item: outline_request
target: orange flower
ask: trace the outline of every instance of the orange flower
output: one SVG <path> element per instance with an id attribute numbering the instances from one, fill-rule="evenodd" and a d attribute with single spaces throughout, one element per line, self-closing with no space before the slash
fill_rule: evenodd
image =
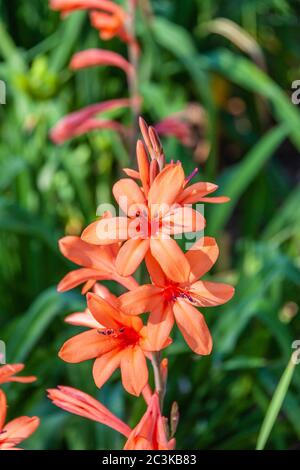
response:
<path id="1" fill-rule="evenodd" d="M 90 17 L 92 26 L 99 30 L 100 36 L 103 40 L 108 40 L 118 35 L 124 42 L 129 42 L 132 40 L 126 31 L 126 24 L 127 16 L 124 10 L 117 4 L 109 0 L 50 0 L 50 7 L 54 10 L 61 11 L 64 15 L 77 10 L 91 10 Z"/>
<path id="2" fill-rule="evenodd" d="M 85 229 L 82 235 L 82 239 L 87 242 L 99 245 L 113 243 L 117 241 L 126 241 L 122 246 L 116 258 L 116 267 L 119 273 L 124 276 L 132 275 L 149 251 L 157 260 L 168 277 L 174 281 L 183 282 L 189 274 L 189 265 L 183 253 L 171 235 L 202 230 L 205 224 L 203 216 L 198 212 L 189 207 L 181 207 L 174 204 L 183 187 L 184 181 L 184 174 L 181 164 L 170 164 L 155 176 L 149 187 L 147 176 L 151 174 L 151 169 L 143 157 L 145 152 L 142 143 L 138 142 L 137 150 L 143 187 L 143 191 L 132 179 L 122 179 L 113 186 L 113 193 L 121 209 L 126 213 L 128 217 L 115 217 L 94 222 Z"/>
<path id="3" fill-rule="evenodd" d="M 166 434 L 164 423 L 165 418 L 161 416 L 158 397 L 156 393 L 151 397 L 146 412 L 138 424 L 133 430 L 113 414 L 98 401 L 84 392 L 70 387 L 62 386 L 58 386 L 57 389 L 48 389 L 48 396 L 55 405 L 69 412 L 92 420 L 108 426 L 117 431 L 128 438 L 123 450 L 170 450 L 175 448 L 175 439 L 168 440 Z"/>
<path id="4" fill-rule="evenodd" d="M 155 167 L 156 162 L 160 170 L 170 165 L 165 165 L 165 158 L 161 142 L 156 130 L 162 131 L 165 135 L 168 128 L 170 134 L 175 135 L 178 130 L 179 132 L 177 118 L 168 118 L 158 124 L 154 127 L 150 126 L 140 117 L 139 122 L 140 127 L 151 161 L 150 167 Z M 221 203 L 228 202 L 229 198 L 224 196 L 212 197 L 205 197 L 209 194 L 217 190 L 218 186 L 214 184 L 206 182 L 199 182 L 192 185 L 188 186 L 192 179 L 199 172 L 197 167 L 191 174 L 184 178 L 183 184 L 176 200 L 176 203 L 182 206 L 186 204 L 193 204 L 198 202 L 207 203 Z M 126 168 L 122 170 L 133 179 L 141 180 L 144 192 L 147 196 L 149 190 L 150 180 L 150 175 L 151 171 L 147 171 L 148 161 L 148 157 L 141 141 L 137 155 L 138 167 L 139 171 Z M 178 140 L 182 138 L 184 145 L 187 145 L 187 135 L 184 136 L 184 128 L 181 128 L 181 134 L 177 136 Z"/>
<path id="5" fill-rule="evenodd" d="M 107 246 L 97 246 L 86 243 L 78 237 L 74 236 L 66 236 L 59 241 L 60 250 L 65 257 L 75 263 L 83 267 L 80 269 L 72 271 L 65 276 L 58 285 L 58 291 L 61 292 L 72 289 L 80 284 L 85 283 L 82 292 L 84 294 L 93 287 L 97 280 L 113 280 L 119 283 L 128 289 L 132 289 L 138 285 L 134 278 L 130 277 L 124 277 L 119 275 L 116 268 L 116 258 L 120 248 L 118 244 L 114 244 Z"/>
<path id="6" fill-rule="evenodd" d="M 156 392 L 152 396 L 146 412 L 138 424 L 131 433 L 124 447 L 124 450 L 171 450 L 175 448 L 175 439 L 168 440 L 164 423 L 165 419 L 161 415 L 158 396 Z"/>
<path id="7" fill-rule="evenodd" d="M 201 182 L 188 186 L 198 169 L 194 170 L 191 175 L 186 177 L 180 162 L 165 164 L 165 156 L 157 133 L 153 127 L 147 125 L 144 120 L 140 117 L 140 127 L 145 143 L 139 140 L 137 144 L 137 156 L 138 170 L 123 169 L 130 178 L 122 179 L 113 186 L 113 193 L 121 209 L 127 217 L 114 217 L 109 220 L 96 221 L 87 227 L 82 234 L 82 239 L 88 243 L 101 245 L 113 243 L 117 241 L 124 242 L 116 258 L 116 268 L 120 275 L 127 276 L 133 274 L 148 252 L 152 254 L 170 280 L 181 283 L 185 281 L 189 274 L 189 265 L 182 251 L 171 236 L 183 233 L 201 231 L 205 225 L 205 220 L 201 213 L 193 209 L 191 205 L 197 202 L 212 202 L 217 203 L 229 201 L 227 197 L 205 197 L 217 189 L 216 185 L 209 183 Z M 137 184 L 135 180 L 141 180 L 141 187 Z"/>
<path id="8" fill-rule="evenodd" d="M 0 385 L 9 382 L 30 383 L 35 381 L 37 377 L 33 376 L 26 376 L 16 377 L 15 375 L 24 369 L 24 365 L 22 364 L 7 364 L 5 365 L 0 367 Z"/>
<path id="9" fill-rule="evenodd" d="M 91 329 L 73 337 L 64 343 L 59 353 L 60 357 L 67 362 L 72 363 L 77 363 L 91 359 L 96 359 L 93 368 L 93 376 L 96 384 L 99 388 L 105 383 L 116 369 L 120 367 L 123 385 L 128 392 L 134 395 L 139 396 L 148 381 L 148 370 L 145 356 L 149 354 L 150 347 L 147 337 L 147 330 L 139 318 L 126 316 L 113 304 L 93 293 L 88 293 L 87 298 L 88 308 L 91 314 L 100 326 L 93 325 Z M 168 346 L 168 338 L 162 347 Z"/>
<path id="10" fill-rule="evenodd" d="M 65 322 L 72 325 L 79 326 L 83 326 L 89 328 L 101 328 L 103 327 L 93 316 L 87 307 L 84 312 L 76 312 L 69 315 L 65 318 Z M 97 283 L 93 288 L 93 292 L 110 303 L 114 306 L 116 306 L 118 301 L 116 296 L 111 293 L 108 288 Z"/>
<path id="11" fill-rule="evenodd" d="M 153 350 L 159 350 L 171 331 L 175 319 L 179 328 L 187 343 L 195 353 L 203 355 L 210 354 L 212 347 L 212 339 L 203 315 L 194 307 L 209 307 L 223 304 L 229 301 L 234 293 L 234 288 L 226 284 L 199 280 L 213 265 L 217 260 L 219 252 L 216 242 L 213 238 L 206 237 L 199 239 L 185 255 L 186 260 L 190 266 L 190 272 L 183 282 L 175 283 L 167 278 L 157 262 L 151 255 L 147 255 L 146 260 L 147 267 L 153 284 L 140 286 L 135 290 L 122 295 L 119 299 L 120 307 L 126 314 L 137 315 L 143 312 L 151 312 L 149 318 L 147 326 L 149 340 Z"/>
<path id="12" fill-rule="evenodd" d="M 100 38 L 104 40 L 109 40 L 116 36 L 117 36 L 123 41 L 127 43 L 133 42 L 131 36 L 127 33 L 126 28 L 126 15 L 124 11 L 119 6 L 118 9 L 114 11 L 92 11 L 90 14 L 90 20 L 93 27 L 99 31 Z"/>
<path id="13" fill-rule="evenodd" d="M 6 397 L 3 391 L 0 389 L 0 450 L 22 450 L 15 446 L 27 438 L 36 430 L 38 426 L 40 421 L 38 417 L 29 417 L 25 416 L 17 418 L 11 421 L 5 425 L 6 416 L 7 408 Z"/>

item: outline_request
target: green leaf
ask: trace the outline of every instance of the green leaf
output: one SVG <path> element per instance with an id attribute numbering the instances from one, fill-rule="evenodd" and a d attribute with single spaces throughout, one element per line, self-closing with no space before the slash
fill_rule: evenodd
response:
<path id="1" fill-rule="evenodd" d="M 18 233 L 16 234 L 28 235 L 39 238 L 56 253 L 58 253 L 57 244 L 58 235 L 56 234 L 40 220 L 25 210 L 4 198 L 0 198 L 0 231 Z"/>
<path id="2" fill-rule="evenodd" d="M 261 95 L 270 101 L 273 107 L 273 115 L 278 121 L 286 124 L 294 144 L 300 149 L 300 136 L 299 132 L 300 120 L 300 114 L 297 107 L 293 105 L 287 96 L 275 82 L 265 73 L 247 59 L 232 53 L 227 50 L 219 50 L 208 56 L 201 56 L 198 60 L 197 65 L 201 68 L 220 73 L 234 83 L 248 90 Z"/>
<path id="3" fill-rule="evenodd" d="M 49 324 L 60 313 L 73 310 L 75 311 L 79 308 L 83 307 L 82 303 L 78 301 L 78 297 L 74 294 L 59 294 L 55 288 L 50 288 L 42 293 L 31 306 L 28 311 L 23 314 L 20 319 L 14 322 L 13 327 L 13 331 L 10 330 L 2 336 L 7 343 L 7 353 L 9 362 L 23 362 L 42 337 Z"/>
<path id="4" fill-rule="evenodd" d="M 230 202 L 209 208 L 208 221 L 208 225 L 211 234 L 216 234 L 223 229 L 229 218 L 240 197 L 266 163 L 273 155 L 275 151 L 287 135 L 288 131 L 286 125 L 280 125 L 270 131 L 263 137 L 259 141 L 240 162 L 225 172 L 218 182 L 223 194 L 230 197 Z"/>
<path id="5" fill-rule="evenodd" d="M 153 33 L 158 43 L 178 57 L 178 56 L 183 58 L 192 54 L 196 54 L 197 52 L 195 48 L 192 40 L 189 34 L 185 29 L 180 26 L 173 23 L 164 18 L 160 17 L 156 17 L 153 23 L 152 28 Z"/>
<path id="6" fill-rule="evenodd" d="M 73 49 L 78 41 L 78 37 L 80 29 L 85 19 L 85 12 L 74 12 L 71 16 L 64 20 L 60 26 L 60 45 L 53 50 L 50 60 L 51 70 L 60 70 L 67 65 L 68 61 Z"/>
<path id="7" fill-rule="evenodd" d="M 288 364 L 282 376 L 274 393 L 268 409 L 261 427 L 257 441 L 256 450 L 262 450 L 264 449 L 272 430 L 274 426 L 278 415 L 289 388 L 294 372 L 295 368 L 295 364 L 291 359 Z"/>
<path id="8" fill-rule="evenodd" d="M 264 231 L 263 235 L 263 239 L 268 239 L 272 238 L 272 241 L 278 240 L 279 242 L 294 233 L 299 233 L 300 221 L 300 214 L 299 210 L 300 202 L 300 187 L 296 187 L 289 195 L 286 199 L 280 210 L 275 213 L 273 218 L 269 221 L 267 226 Z"/>

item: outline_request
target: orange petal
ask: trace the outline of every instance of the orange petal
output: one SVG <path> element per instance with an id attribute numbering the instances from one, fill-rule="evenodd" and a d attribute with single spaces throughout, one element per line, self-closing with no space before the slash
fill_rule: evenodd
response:
<path id="1" fill-rule="evenodd" d="M 20 377 L 16 376 L 18 377 L 12 377 L 8 380 L 9 382 L 26 383 L 31 383 L 37 380 L 37 377 L 33 376 Z"/>
<path id="2" fill-rule="evenodd" d="M 135 239 L 129 239 L 124 243 L 119 252 L 116 259 L 116 268 L 120 275 L 125 276 L 129 276 L 135 272 L 144 258 L 146 253 L 149 248 L 149 240 Z"/>
<path id="3" fill-rule="evenodd" d="M 221 305 L 229 301 L 233 297 L 234 293 L 234 289 L 231 285 L 206 281 L 197 281 L 192 284 L 189 291 L 193 299 L 199 307 L 208 307 L 212 306 Z"/>
<path id="4" fill-rule="evenodd" d="M 210 270 L 215 263 L 219 255 L 219 249 L 215 239 L 210 237 L 205 237 L 198 239 L 185 255 L 190 265 L 191 270 L 189 280 L 191 283 L 198 279 Z"/>
<path id="5" fill-rule="evenodd" d="M 19 444 L 21 442 L 31 435 L 36 430 L 39 425 L 40 421 L 38 417 L 30 417 L 24 416 L 15 419 L 11 421 L 4 427 L 3 431 L 5 434 L 5 439 L 9 442 L 13 442 L 13 445 Z"/>
<path id="6" fill-rule="evenodd" d="M 205 220 L 202 214 L 195 210 L 190 207 L 176 207 L 178 208 L 171 209 L 171 211 L 163 217 L 162 222 L 162 232 L 171 235 L 190 232 L 197 232 L 203 230 L 205 226 Z"/>
<path id="7" fill-rule="evenodd" d="M 106 328 L 110 328 L 114 329 L 119 327 L 122 322 L 122 318 L 120 312 L 109 302 L 93 293 L 87 293 L 87 301 L 88 307 L 93 316 L 100 324 L 105 326 Z"/>
<path id="8" fill-rule="evenodd" d="M 30 382 L 36 381 L 36 377 L 34 376 L 27 376 L 19 377 L 14 375 L 18 373 L 24 369 L 24 365 L 22 364 L 7 364 L 1 367 L 0 368 L 0 384 L 7 382 L 32 383 Z"/>
<path id="9" fill-rule="evenodd" d="M 0 384 L 6 382 L 8 378 L 12 377 L 11 376 L 16 374 L 24 369 L 24 365 L 22 364 L 7 364 L 0 367 Z"/>
<path id="10" fill-rule="evenodd" d="M 78 363 L 86 360 L 93 359 L 109 351 L 110 351 L 118 345 L 118 341 L 117 339 L 99 334 L 96 328 L 79 334 L 71 338 L 65 342 L 59 352 L 59 357 L 63 360 L 69 363 Z"/>
<path id="11" fill-rule="evenodd" d="M 102 272 L 98 270 L 94 269 L 85 268 L 82 268 L 69 272 L 59 283 L 57 287 L 58 292 L 64 292 L 74 288 L 81 284 L 91 280 L 97 281 L 96 280 L 112 279 L 112 276 L 107 273 L 106 275 Z"/>
<path id="12" fill-rule="evenodd" d="M 199 202 L 208 203 L 225 203 L 230 201 L 230 198 L 226 196 L 217 196 L 215 197 L 206 197 L 199 199 Z"/>
<path id="13" fill-rule="evenodd" d="M 112 269 L 114 258 L 114 253 L 110 246 L 97 246 L 87 243 L 77 236 L 66 236 L 59 240 L 59 247 L 61 252 L 66 258 L 79 265 L 88 268 L 92 268 L 101 269 L 107 271 Z"/>
<path id="14" fill-rule="evenodd" d="M 154 308 L 162 302 L 162 289 L 153 285 L 146 285 L 140 286 L 136 289 L 131 291 L 124 294 L 119 297 L 119 304 L 122 311 L 123 312 L 129 315 L 137 315 L 148 312 Z"/>
<path id="15" fill-rule="evenodd" d="M 157 211 L 157 206 L 164 205 L 171 207 L 174 202 L 175 202 L 178 195 L 182 189 L 184 180 L 184 173 L 181 165 L 178 164 L 174 165 L 170 165 L 161 171 L 155 179 L 149 191 L 148 198 L 148 203 L 152 215 Z"/>
<path id="16" fill-rule="evenodd" d="M 123 351 L 121 350 L 115 349 L 108 352 L 95 360 L 93 368 L 93 375 L 95 383 L 97 387 L 101 388 L 105 382 L 109 379 L 113 372 L 120 366 L 121 358 Z"/>
<path id="17" fill-rule="evenodd" d="M 7 409 L 7 405 L 6 396 L 4 392 L 0 389 L 0 430 L 2 430 L 3 429 L 6 418 Z"/>
<path id="18" fill-rule="evenodd" d="M 138 180 L 140 180 L 140 175 L 138 171 L 128 168 L 123 168 L 124 173 L 131 178 Z"/>
<path id="19" fill-rule="evenodd" d="M 158 238 L 151 238 L 150 242 L 150 246 L 151 252 L 153 256 L 160 265 L 164 272 L 168 278 L 175 282 L 183 283 L 188 281 L 190 271 L 190 267 L 188 262 L 185 257 L 182 251 L 177 244 L 174 239 L 163 237 Z"/>
<path id="20" fill-rule="evenodd" d="M 145 205 L 146 201 L 141 189 L 136 182 L 129 178 L 125 178 L 118 181 L 113 187 L 113 193 L 116 200 L 121 208 L 125 214 L 129 214 L 132 207 L 137 204 L 140 205 Z"/>
<path id="21" fill-rule="evenodd" d="M 158 351 L 164 348 L 168 339 L 170 333 L 174 324 L 174 317 L 172 309 L 169 305 L 164 305 L 161 301 L 161 305 L 152 310 L 148 320 L 147 327 L 147 333 L 148 339 L 153 351 Z"/>
<path id="22" fill-rule="evenodd" d="M 144 354 L 139 346 L 129 347 L 125 350 L 121 360 L 121 370 L 122 382 L 125 389 L 130 393 L 136 396 L 139 396 L 144 388 L 148 381 L 148 371 L 146 361 Z"/>
<path id="23" fill-rule="evenodd" d="M 196 353 L 202 355 L 209 355 L 212 349 L 212 339 L 203 315 L 194 307 L 182 299 L 178 298 L 174 304 L 173 309 L 174 315 L 178 326 L 185 340 L 191 349 Z"/>
<path id="24" fill-rule="evenodd" d="M 167 282 L 167 278 L 165 274 L 159 264 L 149 251 L 145 256 L 145 260 L 148 272 L 153 283 L 159 286 L 164 286 Z"/>
<path id="25" fill-rule="evenodd" d="M 98 283 L 96 283 L 93 289 L 93 291 L 97 296 L 101 297 L 114 306 L 118 305 L 117 304 L 117 297 L 113 294 L 112 294 L 108 288 Z"/>
<path id="26" fill-rule="evenodd" d="M 65 322 L 72 325 L 79 326 L 83 326 L 94 329 L 103 328 L 103 326 L 98 322 L 95 319 L 89 311 L 87 308 L 84 312 L 77 312 L 69 315 L 65 318 Z"/>
<path id="27" fill-rule="evenodd" d="M 182 205 L 189 204 L 193 204 L 198 202 L 205 196 L 217 190 L 218 186 L 214 184 L 205 182 L 198 182 L 187 187 L 183 190 L 177 199 L 177 202 Z"/>
<path id="28" fill-rule="evenodd" d="M 85 242 L 97 245 L 106 245 L 113 244 L 121 240 L 126 240 L 128 236 L 128 219 L 125 217 L 114 217 L 110 218 L 103 218 L 89 225 L 82 233 L 81 237 Z"/>

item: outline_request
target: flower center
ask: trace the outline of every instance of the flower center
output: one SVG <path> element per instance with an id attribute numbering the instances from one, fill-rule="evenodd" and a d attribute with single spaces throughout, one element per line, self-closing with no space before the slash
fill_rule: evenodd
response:
<path id="1" fill-rule="evenodd" d="M 123 347 L 124 347 L 138 343 L 139 339 L 140 338 L 138 334 L 133 328 L 126 327 L 122 327 L 114 329 L 97 329 L 98 333 L 104 336 L 109 337 L 116 339 L 117 339 L 121 342 L 122 342 Z"/>
<path id="2" fill-rule="evenodd" d="M 135 229 L 137 234 L 140 238 L 147 239 L 152 236 L 158 235 L 157 234 L 162 225 L 162 223 L 159 217 L 153 218 L 152 219 L 147 211 L 137 211 L 135 215 L 136 219 L 136 227 Z"/>
<path id="3" fill-rule="evenodd" d="M 194 302 L 188 290 L 186 290 L 178 285 L 174 283 L 169 285 L 164 289 L 163 294 L 164 297 L 167 302 L 171 302 L 176 300 L 177 298 L 181 298 L 189 300 L 190 302 Z"/>

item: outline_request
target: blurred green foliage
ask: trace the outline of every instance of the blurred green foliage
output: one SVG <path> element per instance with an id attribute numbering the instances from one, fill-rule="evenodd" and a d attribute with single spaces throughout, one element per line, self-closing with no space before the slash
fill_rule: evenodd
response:
<path id="1" fill-rule="evenodd" d="M 182 111 L 190 103 L 202 104 L 206 114 L 207 128 L 198 143 L 211 149 L 208 158 L 204 160 L 172 139 L 164 140 L 167 158 L 181 159 L 187 171 L 199 163 L 201 178 L 219 182 L 221 193 L 232 197 L 229 204 L 206 208 L 207 234 L 216 237 L 221 247 L 220 259 L 212 277 L 234 283 L 237 294 L 227 306 L 203 311 L 215 337 L 212 356 L 201 358 L 193 355 L 179 336 L 167 352 L 170 359 L 169 380 L 165 414 L 175 399 L 179 403 L 181 419 L 177 434 L 178 449 L 255 449 L 260 429 L 278 382 L 290 359 L 292 342 L 300 337 L 299 303 L 300 299 L 300 191 L 299 187 L 300 113 L 290 98 L 292 81 L 300 78 L 299 21 L 299 1 L 277 0 L 187 0 L 152 0 L 153 19 L 140 12 L 138 16 L 138 37 L 141 44 L 140 89 L 144 99 L 142 112 L 150 122 L 155 122 L 173 112 Z M 65 233 L 78 234 L 94 217 L 98 203 L 111 200 L 111 185 L 117 179 L 121 167 L 128 164 L 128 156 L 121 140 L 109 131 L 95 132 L 57 148 L 48 138 L 49 129 L 65 114 L 88 104 L 127 94 L 123 73 L 113 69 L 99 68 L 70 73 L 67 66 L 73 52 L 90 47 L 106 47 L 126 55 L 125 47 L 117 40 L 101 44 L 96 32 L 91 29 L 84 13 L 75 14 L 64 21 L 48 9 L 47 1 L 0 1 L 0 78 L 7 83 L 7 105 L 0 107 L 0 315 L 1 339 L 7 341 L 7 362 L 26 362 L 28 372 L 39 376 L 38 382 L 32 385 L 12 384 L 7 387 L 11 416 L 37 413 L 42 419 L 41 427 L 26 444 L 28 448 L 72 449 L 115 448 L 122 446 L 122 438 L 109 429 L 67 414 L 51 405 L 45 397 L 45 388 L 67 383 L 98 397 L 117 414 L 134 426 L 143 412 L 143 402 L 124 394 L 117 376 L 99 392 L 91 379 L 91 364 L 67 365 L 57 358 L 57 352 L 62 342 L 78 330 L 63 323 L 65 314 L 83 309 L 84 300 L 78 292 L 57 295 L 55 286 L 70 267 L 58 252 L 57 239 Z M 291 385 L 278 388 L 260 438 L 272 449 L 300 448 L 300 368 L 295 367 Z M 129 110 L 112 114 L 126 123 L 130 122 Z M 221 18 L 232 20 L 230 38 L 225 31 Z M 205 123 L 200 121 L 196 125 L 202 129 Z"/>

